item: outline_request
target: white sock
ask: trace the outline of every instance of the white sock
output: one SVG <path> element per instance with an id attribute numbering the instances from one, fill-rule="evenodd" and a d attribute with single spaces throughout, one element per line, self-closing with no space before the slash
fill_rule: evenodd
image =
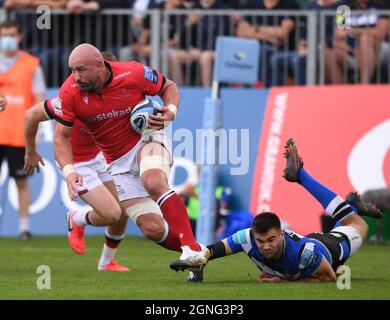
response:
<path id="1" fill-rule="evenodd" d="M 103 250 L 100 258 L 99 263 L 102 266 L 107 266 L 110 262 L 113 258 L 114 259 L 117 248 L 111 248 L 104 244 Z"/>
<path id="2" fill-rule="evenodd" d="M 73 215 L 73 220 L 76 225 L 80 227 L 85 227 L 87 225 L 85 217 L 89 210 L 87 211 L 75 211 L 75 213 Z"/>
<path id="3" fill-rule="evenodd" d="M 22 233 L 26 231 L 29 231 L 29 218 L 20 218 L 19 221 L 19 229 L 20 233 Z"/>

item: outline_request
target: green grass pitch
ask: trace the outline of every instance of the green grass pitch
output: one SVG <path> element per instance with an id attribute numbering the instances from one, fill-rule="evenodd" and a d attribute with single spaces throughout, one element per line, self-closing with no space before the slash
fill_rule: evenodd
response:
<path id="1" fill-rule="evenodd" d="M 36 237 L 28 243 L 14 238 L 0 238 L 0 300 L 7 299 L 140 299 L 153 300 L 166 299 L 170 300 L 179 299 L 230 299 L 235 300 L 250 299 L 390 299 L 390 245 L 381 246 L 365 245 L 357 255 L 348 260 L 352 276 L 351 289 L 339 290 L 335 283 L 312 284 L 308 283 L 273 284 L 259 284 L 256 280 L 259 271 L 244 253 L 212 261 L 206 266 L 204 283 L 186 283 L 186 273 L 181 272 L 175 273 L 169 269 L 169 263 L 178 257 L 177 253 L 168 251 L 147 240 L 129 237 L 123 241 L 117 254 L 118 261 L 133 270 L 129 273 L 97 272 L 97 263 L 103 242 L 103 236 L 87 237 L 87 249 L 85 255 L 79 256 L 72 252 L 65 237 Z M 51 289 L 38 289 L 36 284 L 39 276 L 36 269 L 41 265 L 48 265 L 51 271 Z"/>

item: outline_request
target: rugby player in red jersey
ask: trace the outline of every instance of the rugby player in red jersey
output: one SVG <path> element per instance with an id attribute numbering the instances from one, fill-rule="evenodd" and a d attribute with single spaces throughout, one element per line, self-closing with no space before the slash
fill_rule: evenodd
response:
<path id="1" fill-rule="evenodd" d="M 54 140 L 55 156 L 66 177 L 70 199 L 75 200 L 78 194 L 78 184 L 82 184 L 82 177 L 75 170 L 70 138 L 74 121 L 78 118 L 86 127 L 103 153 L 108 163 L 108 172 L 113 176 L 122 209 L 126 211 L 129 216 L 139 227 L 146 237 L 169 249 L 183 252 L 175 263 L 188 267 L 199 268 L 207 262 L 201 247 L 195 240 L 189 222 L 185 205 L 177 194 L 169 188 L 168 181 L 172 159 L 170 142 L 162 129 L 175 118 L 179 103 L 179 93 L 176 85 L 157 71 L 137 62 L 106 62 L 98 49 L 89 44 L 81 44 L 74 49 L 69 57 L 69 66 L 72 73 L 63 84 L 57 98 L 54 116 L 58 123 L 55 129 Z M 129 116 L 133 107 L 144 99 L 146 95 L 159 95 L 164 103 L 161 116 L 150 116 L 148 135 L 142 136 L 134 131 L 130 125 Z"/>
<path id="2" fill-rule="evenodd" d="M 81 121 L 75 120 L 71 136 L 72 153 L 76 171 L 83 177 L 83 184 L 78 187 L 78 193 L 83 200 L 93 208 L 93 210 L 67 212 L 69 228 L 68 240 L 73 250 L 79 254 L 84 254 L 85 250 L 84 231 L 86 225 L 101 226 L 109 226 L 105 233 L 105 242 L 101 257 L 98 263 L 98 270 L 126 272 L 131 270 L 118 264 L 114 258 L 120 242 L 124 237 L 128 219 L 127 214 L 118 215 L 120 211 L 115 185 L 111 176 L 106 171 L 106 162 L 101 152 L 86 128 Z M 39 123 L 54 118 L 54 111 L 57 101 L 53 99 L 38 104 L 28 110 L 25 116 L 25 135 L 26 147 L 24 171 L 31 175 L 36 169 L 39 173 L 39 164 L 44 165 L 43 158 L 37 153 L 35 141 Z M 106 54 L 106 60 L 114 61 L 115 57 Z"/>

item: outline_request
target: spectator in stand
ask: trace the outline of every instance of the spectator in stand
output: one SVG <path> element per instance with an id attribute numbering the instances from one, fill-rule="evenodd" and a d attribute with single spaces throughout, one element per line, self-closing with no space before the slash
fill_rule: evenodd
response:
<path id="1" fill-rule="evenodd" d="M 263 10 L 276 11 L 274 16 L 267 16 L 247 17 L 238 21 L 235 34 L 239 37 L 257 39 L 261 45 L 260 59 L 259 78 L 265 87 L 269 87 L 275 83 L 275 70 L 273 70 L 271 63 L 272 56 L 276 53 L 285 52 L 295 50 L 296 46 L 295 41 L 295 19 L 284 14 L 277 15 L 277 11 L 284 10 L 295 10 L 299 9 L 299 5 L 293 0 L 248 0 L 248 9 L 255 10 Z"/>
<path id="2" fill-rule="evenodd" d="M 162 8 L 164 5 L 165 0 L 134 0 L 132 6 L 131 6 L 134 11 L 133 16 L 132 23 L 135 25 L 141 25 L 144 18 L 148 9 L 155 8 Z"/>
<path id="3" fill-rule="evenodd" d="M 24 51 L 19 50 L 19 45 L 22 35 L 19 24 L 13 21 L 5 21 L 0 26 L 0 92 L 6 96 L 7 100 L 7 107 L 4 111 L 0 113 L 0 168 L 2 160 L 7 159 L 8 162 L 9 174 L 15 181 L 17 188 L 20 219 L 19 220 L 19 229 L 22 240 L 27 240 L 31 238 L 29 223 L 29 208 L 31 196 L 26 175 L 23 170 L 25 151 L 24 128 L 24 114 L 27 109 L 44 99 L 45 92 L 46 88 L 43 73 L 39 59 Z"/>
<path id="4" fill-rule="evenodd" d="M 306 85 L 306 70 L 307 48 L 307 22 L 305 18 L 305 21 L 300 21 L 299 40 L 297 50 L 285 52 L 280 52 L 273 54 L 271 61 L 272 68 L 276 71 L 275 85 L 280 86 L 288 84 L 289 77 L 293 77 L 294 83 L 296 85 Z M 317 0 L 309 4 L 308 9 L 319 11 L 324 10 L 336 10 L 341 5 L 349 4 L 350 0 Z M 334 17 L 326 17 L 325 26 L 326 48 L 331 48 L 332 44 L 334 24 Z"/>
<path id="5" fill-rule="evenodd" d="M 100 5 L 98 1 L 75 0 L 74 0 L 68 0 L 66 3 L 66 8 L 69 13 L 74 14 L 78 14 L 83 13 L 87 11 L 96 11 L 100 9 Z"/>
<path id="6" fill-rule="evenodd" d="M 205 15 L 191 15 L 187 17 L 184 27 L 181 30 L 179 41 L 180 47 L 176 49 L 171 50 L 169 54 L 169 58 L 170 78 L 180 86 L 184 85 L 184 66 L 189 65 L 193 62 L 198 61 L 200 65 L 200 69 L 201 83 L 202 87 L 211 87 L 212 66 L 214 55 L 216 37 L 219 35 L 226 35 L 228 30 L 229 22 L 226 17 Z M 200 0 L 198 5 L 194 8 L 205 10 L 216 10 L 224 8 L 220 0 Z"/>
<path id="7" fill-rule="evenodd" d="M 118 8 L 129 8 L 134 1 L 130 0 L 92 0 L 67 0 L 66 7 L 69 13 L 78 14 L 90 11 L 97 11 L 101 9 Z"/>
<path id="8" fill-rule="evenodd" d="M 68 0 L 5 0 L 4 3 L 4 7 L 11 9 L 32 8 L 34 8 L 42 5 L 46 5 L 50 7 L 51 8 L 64 8 L 67 1 Z"/>
<path id="9" fill-rule="evenodd" d="M 385 82 L 389 83 L 390 81 L 390 71 L 389 73 L 390 67 L 390 34 L 387 34 L 386 40 L 382 44 L 381 50 L 379 56 L 380 65 L 385 71 L 385 75 L 383 78 L 383 82 Z M 381 4 L 383 9 L 386 10 L 390 10 L 390 1 L 386 0 L 383 0 L 379 3 Z"/>
<path id="10" fill-rule="evenodd" d="M 222 0 L 222 2 L 226 8 L 235 9 L 248 9 L 249 7 L 249 2 L 251 2 L 251 0 Z"/>
<path id="11" fill-rule="evenodd" d="M 93 44 L 103 50 L 110 51 L 117 55 L 119 51 L 119 48 L 130 42 L 134 41 L 129 31 L 131 27 L 130 21 L 131 17 L 127 13 L 112 15 L 102 15 L 98 14 L 99 10 L 113 8 L 125 8 L 130 9 L 134 0 L 97 0 L 93 1 L 75 0 L 7 0 L 8 7 L 12 9 L 25 8 L 30 8 L 45 4 L 53 8 L 65 8 L 70 14 L 66 15 L 62 14 L 51 14 L 51 28 L 48 29 L 30 28 L 35 25 L 39 16 L 34 13 L 20 12 L 15 9 L 15 18 L 21 24 L 21 29 L 25 31 L 25 36 L 21 45 L 41 59 L 49 86 L 58 86 L 62 80 L 68 76 L 67 59 L 70 50 L 81 42 L 87 42 Z"/>
<path id="12" fill-rule="evenodd" d="M 373 77 L 378 66 L 378 60 L 382 50 L 386 50 L 386 39 L 388 35 L 389 25 L 388 18 L 380 16 L 378 10 L 382 9 L 382 6 L 370 0 L 354 0 L 349 4 L 352 9 L 367 10 L 367 12 L 362 14 L 353 14 L 352 10 L 352 17 L 346 21 L 350 27 L 346 29 L 342 28 L 335 28 L 335 34 L 333 48 L 326 51 L 327 82 L 339 84 L 345 82 L 344 79 L 345 72 L 352 69 L 359 70 L 360 80 L 361 83 L 370 83 L 373 79 Z"/>
<path id="13" fill-rule="evenodd" d="M 150 16 L 143 13 L 141 19 L 141 12 L 140 14 L 132 19 L 132 25 L 139 28 L 139 35 L 136 41 L 126 47 L 120 49 L 120 53 L 119 56 L 121 61 L 136 60 L 145 64 L 150 64 L 149 60 L 151 49 L 150 43 L 151 25 L 151 21 Z M 184 23 L 184 16 L 177 17 L 170 14 L 169 19 L 169 38 L 168 43 L 164 45 L 167 48 L 175 46 L 178 40 L 178 31 Z M 167 0 L 162 2 L 150 2 L 148 9 L 162 9 L 166 10 L 175 9 L 185 9 L 189 1 L 181 0 Z M 149 2 L 149 0 L 144 1 Z"/>

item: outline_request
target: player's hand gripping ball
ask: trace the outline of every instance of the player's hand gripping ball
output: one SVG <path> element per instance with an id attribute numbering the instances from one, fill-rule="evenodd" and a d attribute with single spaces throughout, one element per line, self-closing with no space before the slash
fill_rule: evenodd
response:
<path id="1" fill-rule="evenodd" d="M 147 126 L 149 117 L 150 115 L 161 116 L 161 112 L 162 106 L 157 102 L 153 100 L 149 99 L 145 99 L 136 105 L 132 111 L 130 117 L 130 122 L 132 127 L 137 133 L 142 134 L 145 130 Z"/>

